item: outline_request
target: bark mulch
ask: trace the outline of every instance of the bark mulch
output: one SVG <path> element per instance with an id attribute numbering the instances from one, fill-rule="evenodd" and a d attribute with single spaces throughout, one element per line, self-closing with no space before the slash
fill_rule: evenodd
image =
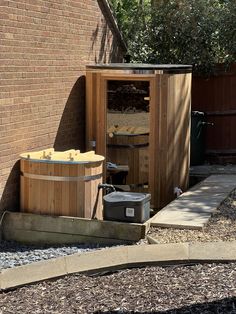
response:
<path id="1" fill-rule="evenodd" d="M 90 277 L 83 275 L 72 275 L 59 279 L 40 283 L 20 288 L 13 291 L 5 292 L 0 295 L 0 314 L 18 313 L 128 313 L 236 313 L 236 263 L 229 263 L 227 264 L 211 264 L 188 266 L 152 267 L 125 270 L 97 277 Z"/>

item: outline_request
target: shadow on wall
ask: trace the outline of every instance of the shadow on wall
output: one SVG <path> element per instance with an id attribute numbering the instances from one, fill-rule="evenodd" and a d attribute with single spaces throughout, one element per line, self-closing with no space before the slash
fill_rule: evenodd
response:
<path id="1" fill-rule="evenodd" d="M 79 149 L 83 152 L 85 145 L 85 76 L 81 76 L 76 82 L 73 87 L 71 91 L 65 106 L 60 122 L 55 139 L 54 146 L 55 150 Z M 5 185 L 4 190 L 2 196 L 0 200 L 0 212 L 6 210 L 11 210 L 15 211 L 19 210 L 20 206 L 20 161 L 18 160 L 14 165 L 11 170 L 10 174 Z"/>
<path id="2" fill-rule="evenodd" d="M 101 34 L 102 35 L 98 37 L 99 33 L 99 24 L 97 24 L 97 26 L 93 34 L 91 39 L 92 43 L 89 54 L 89 58 L 91 59 L 92 55 L 95 54 L 94 57 L 94 61 L 95 63 L 99 63 L 122 62 L 123 59 L 119 46 L 114 38 L 109 38 L 110 34 L 108 25 L 105 21 L 105 23 L 102 27 Z M 100 47 L 98 53 L 96 50 L 96 44 Z M 109 47 L 108 42 L 112 41 Z M 98 38 L 100 41 L 100 43 L 98 43 Z"/>
<path id="3" fill-rule="evenodd" d="M 54 149 L 59 151 L 71 149 L 79 149 L 84 152 L 85 146 L 85 76 L 80 76 L 72 88 L 64 109 L 56 136 L 54 144 Z"/>
<path id="4" fill-rule="evenodd" d="M 12 210 L 16 211 L 19 210 L 20 206 L 19 200 L 20 200 L 19 192 L 20 190 L 20 161 L 18 160 L 14 165 L 11 170 L 10 174 L 5 185 L 5 187 L 2 196 L 0 200 L 0 212 L 3 211 L 8 210 Z"/>
<path id="5" fill-rule="evenodd" d="M 89 59 L 92 60 L 92 54 L 94 54 L 94 62 L 96 63 L 119 62 L 123 62 L 123 57 L 124 51 L 121 47 L 121 43 L 119 44 L 119 40 L 115 34 L 113 29 L 113 37 L 110 32 L 113 27 L 110 20 L 111 18 L 107 12 L 108 9 L 104 5 L 103 1 L 97 1 L 100 8 L 101 12 L 103 12 L 104 18 L 103 24 L 101 27 L 98 23 L 91 37 L 91 43 L 92 41 L 91 47 L 89 53 Z M 96 51 L 96 47 L 99 47 L 98 51 Z"/>

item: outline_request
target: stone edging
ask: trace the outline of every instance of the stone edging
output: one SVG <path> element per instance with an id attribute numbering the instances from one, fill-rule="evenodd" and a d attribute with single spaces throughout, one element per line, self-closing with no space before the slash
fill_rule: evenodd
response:
<path id="1" fill-rule="evenodd" d="M 71 255 L 33 263 L 26 265 L 7 269 L 0 271 L 0 290 L 4 290 L 48 279 L 75 273 L 98 273 L 104 271 L 109 271 L 131 267 L 151 265 L 165 265 L 187 263 L 220 262 L 236 261 L 236 241 L 230 242 L 216 242 L 194 243 L 159 244 L 147 245 L 125 246 L 116 247 L 83 253 L 78 253 Z"/>

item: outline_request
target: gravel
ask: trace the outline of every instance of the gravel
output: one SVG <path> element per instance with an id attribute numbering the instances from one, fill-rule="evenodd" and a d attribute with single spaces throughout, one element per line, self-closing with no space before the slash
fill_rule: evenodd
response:
<path id="1" fill-rule="evenodd" d="M 76 253 L 85 252 L 89 251 L 104 248 L 98 245 L 83 245 L 79 244 L 75 245 L 57 246 L 29 246 L 21 244 L 16 242 L 10 241 L 2 241 L 0 244 L 0 270 L 3 269 L 19 266 L 30 263 L 49 259 L 72 254 Z"/>
<path id="2" fill-rule="evenodd" d="M 71 275 L 57 280 L 47 281 L 17 289 L 13 291 L 5 292 L 0 295 L 0 313 L 4 314 L 17 313 L 77 313 L 81 314 L 86 313 L 167 313 L 199 313 L 203 314 L 216 313 L 220 314 L 231 313 L 236 313 L 236 263 L 230 263 L 228 264 L 210 264 L 190 266 L 151 267 L 124 270 L 112 274 L 96 277 L 90 277 L 83 275 Z"/>

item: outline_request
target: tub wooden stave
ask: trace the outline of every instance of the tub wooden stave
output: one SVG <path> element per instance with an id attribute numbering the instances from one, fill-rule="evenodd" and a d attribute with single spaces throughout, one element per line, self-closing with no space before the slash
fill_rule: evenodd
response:
<path id="1" fill-rule="evenodd" d="M 57 215 L 92 218 L 95 202 L 96 204 L 98 189 L 98 184 L 102 183 L 103 165 L 102 161 L 79 163 L 68 163 L 25 159 L 21 159 L 21 188 L 20 203 L 21 211 L 31 213 Z M 99 194 L 97 204 L 96 219 L 102 219 L 102 198 Z"/>
<path id="2" fill-rule="evenodd" d="M 121 134 L 112 136 L 110 138 L 108 134 L 107 143 L 108 148 L 107 153 L 108 161 L 115 163 L 119 165 L 128 165 L 129 169 L 126 179 L 126 184 L 136 186 L 143 185 L 148 183 L 149 159 L 148 155 L 149 141 L 149 134 L 140 134 L 130 135 L 128 134 L 120 135 Z M 135 189 L 137 190 L 137 186 Z"/>

